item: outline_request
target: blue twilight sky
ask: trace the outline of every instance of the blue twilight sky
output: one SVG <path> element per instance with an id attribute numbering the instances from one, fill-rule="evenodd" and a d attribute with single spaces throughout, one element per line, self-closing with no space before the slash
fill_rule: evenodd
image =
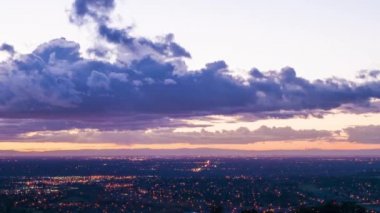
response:
<path id="1" fill-rule="evenodd" d="M 283 67 L 288 66 L 294 67 L 301 76 L 311 79 L 322 78 L 334 76 L 350 78 L 354 77 L 357 71 L 364 69 L 380 69 L 380 26 L 378 22 L 380 18 L 380 2 L 375 0 L 337 0 L 333 1 L 325 0 L 316 1 L 304 0 L 268 0 L 264 1 L 250 0 L 238 0 L 234 1 L 220 0 L 197 0 L 187 1 L 165 0 L 122 0 L 117 2 L 114 25 L 123 26 L 127 24 L 136 25 L 135 34 L 151 37 L 171 33 L 175 35 L 176 41 L 188 50 L 192 55 L 192 59 L 187 61 L 188 65 L 193 68 L 200 68 L 206 63 L 218 60 L 225 60 L 233 70 L 248 70 L 254 67 L 264 70 L 278 70 Z M 32 2 L 25 0 L 15 0 L 1 3 L 0 12 L 0 25 L 3 29 L 0 35 L 0 42 L 12 43 L 19 52 L 28 52 L 47 40 L 63 36 L 87 46 L 92 36 L 87 29 L 79 28 L 70 24 L 67 18 L 72 4 L 71 0 L 52 1 L 46 0 L 36 0 Z"/>
<path id="2" fill-rule="evenodd" d="M 375 0 L 345 1 L 270 0 L 260 1 L 193 0 L 189 1 L 167 0 L 14 0 L 0 3 L 0 138 L 0 151 L 42 151 L 96 149 L 140 149 L 218 148 L 244 150 L 294 150 L 317 149 L 339 150 L 380 149 L 380 24 L 380 2 Z"/>

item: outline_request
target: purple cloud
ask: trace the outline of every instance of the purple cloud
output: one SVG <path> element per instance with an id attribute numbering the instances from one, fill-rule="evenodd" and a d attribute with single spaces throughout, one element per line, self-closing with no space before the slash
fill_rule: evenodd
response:
<path id="1" fill-rule="evenodd" d="M 344 131 L 348 134 L 348 137 L 349 141 L 361 143 L 374 144 L 380 144 L 380 133 L 379 135 L 380 130 L 380 126 L 376 125 L 369 125 L 367 126 L 358 126 L 346 128 Z"/>
<path id="2" fill-rule="evenodd" d="M 10 54 L 10 55 L 14 55 L 15 53 L 14 47 L 11 45 L 4 43 L 1 45 L 0 46 L 0 51 L 4 51 Z"/>
<path id="3" fill-rule="evenodd" d="M 0 118 L 46 118 L 59 119 L 71 117 L 81 120 L 94 116 L 107 117 L 130 117 L 137 115 L 151 116 L 155 118 L 199 116 L 203 115 L 244 113 L 266 115 L 270 117 L 279 117 L 283 114 L 289 117 L 312 110 L 330 110 L 346 104 L 363 104 L 371 99 L 380 97 L 380 87 L 378 81 L 367 81 L 363 83 L 357 83 L 342 79 L 333 78 L 311 82 L 303 78 L 297 77 L 295 71 L 291 68 L 287 67 L 278 72 L 261 72 L 255 69 L 251 72 L 251 77 L 246 81 L 230 76 L 231 72 L 225 62 L 221 61 L 208 64 L 203 69 L 194 71 L 182 70 L 178 72 L 174 63 L 170 61 L 166 62 L 149 56 L 132 60 L 130 64 L 118 63 L 113 63 L 82 58 L 79 53 L 79 44 L 63 39 L 57 39 L 41 45 L 34 52 L 7 61 L 0 64 Z"/>
<path id="4" fill-rule="evenodd" d="M 114 9 L 115 5 L 115 1 L 113 0 L 76 0 L 73 4 L 73 8 L 71 12 L 70 21 L 76 24 L 81 25 L 85 23 L 86 19 L 87 18 L 92 19 L 98 22 L 105 22 L 109 20 L 108 14 Z"/>

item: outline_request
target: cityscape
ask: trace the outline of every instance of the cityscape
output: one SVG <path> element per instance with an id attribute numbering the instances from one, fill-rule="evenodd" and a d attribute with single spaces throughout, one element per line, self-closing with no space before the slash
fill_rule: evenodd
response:
<path id="1" fill-rule="evenodd" d="M 380 213 L 380 0 L 154 0 L 0 0 L 0 213 L 324 213 Z"/>
<path id="2" fill-rule="evenodd" d="M 313 212 L 318 208 L 340 209 L 332 212 L 380 212 L 380 158 L 231 158 L 149 158 L 133 157 L 127 158 L 34 158 L 4 159 L 0 160 L 0 212 L 240 212 Z"/>

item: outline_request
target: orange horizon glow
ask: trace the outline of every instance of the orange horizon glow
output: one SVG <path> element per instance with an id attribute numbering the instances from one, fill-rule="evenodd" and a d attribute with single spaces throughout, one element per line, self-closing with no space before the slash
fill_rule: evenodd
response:
<path id="1" fill-rule="evenodd" d="M 380 114 L 346 114 L 337 112 L 337 114 L 329 114 L 322 118 L 296 118 L 279 120 L 273 119 L 267 119 L 255 121 L 239 121 L 236 116 L 209 116 L 208 119 L 195 119 L 183 120 L 191 127 L 178 127 L 174 129 L 173 134 L 170 131 L 162 132 L 147 129 L 145 133 L 137 132 L 137 137 L 133 140 L 129 138 L 128 143 L 123 143 L 123 138 L 129 137 L 130 135 L 115 131 L 109 131 L 103 132 L 96 129 L 72 129 L 56 131 L 41 131 L 29 132 L 19 135 L 19 139 L 9 139 L 14 141 L 6 141 L 0 142 L 0 151 L 36 152 L 65 151 L 96 150 L 96 151 L 146 149 L 158 150 L 163 149 L 171 150 L 180 149 L 199 149 L 203 148 L 244 151 L 262 151 L 281 150 L 286 151 L 293 150 L 298 151 L 314 149 L 319 150 L 363 150 L 380 149 L 380 144 L 376 144 L 353 142 L 349 141 L 350 137 L 344 129 L 350 127 L 372 125 L 380 125 Z M 301 130 L 318 130 L 330 131 L 333 135 L 328 138 L 320 138 L 317 140 L 276 141 L 256 142 L 246 144 L 242 143 L 234 143 L 234 140 L 239 140 L 239 138 L 232 137 L 227 140 L 221 135 L 222 140 L 218 141 L 218 134 L 209 138 L 205 137 L 207 141 L 194 137 L 185 138 L 181 137 L 177 138 L 175 134 L 187 133 L 191 136 L 191 132 L 198 132 L 206 131 L 211 133 L 215 132 L 234 131 L 241 127 L 245 127 L 253 132 L 263 126 L 274 127 L 288 127 L 292 128 L 296 131 Z M 34 140 L 44 140 L 48 142 L 38 142 Z M 195 127 L 203 125 L 207 127 Z M 339 130 L 339 134 L 334 132 Z M 221 141 L 229 143 L 220 143 Z M 111 137 L 110 141 L 107 137 Z"/>
<path id="2" fill-rule="evenodd" d="M 65 151 L 96 150 L 130 150 L 147 149 L 158 150 L 165 149 L 169 150 L 182 149 L 198 149 L 202 148 L 245 151 L 288 151 L 293 150 L 295 151 L 310 150 L 314 149 L 319 150 L 365 150 L 380 149 L 380 144 L 369 144 L 346 142 L 336 142 L 320 141 L 316 142 L 308 141 L 299 141 L 285 142 L 271 141 L 269 142 L 262 142 L 247 144 L 196 144 L 182 143 L 160 144 L 130 144 L 98 143 L 84 143 L 62 142 L 0 142 L 0 151 L 34 152 Z"/>

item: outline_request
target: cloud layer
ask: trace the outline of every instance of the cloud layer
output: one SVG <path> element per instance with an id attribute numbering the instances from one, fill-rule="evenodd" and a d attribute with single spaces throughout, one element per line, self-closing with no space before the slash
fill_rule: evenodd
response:
<path id="1" fill-rule="evenodd" d="M 113 63 L 83 58 L 79 52 L 79 44 L 63 39 L 57 39 L 41 45 L 30 54 L 23 55 L 15 59 L 10 59 L 0 65 L 0 116 L 4 118 L 65 118 L 69 116 L 78 118 L 96 115 L 103 116 L 122 116 L 151 115 L 157 117 L 167 117 L 241 113 L 270 113 L 274 116 L 291 111 L 295 114 L 304 110 L 330 110 L 346 104 L 370 105 L 370 98 L 380 98 L 380 88 L 378 79 L 358 83 L 336 78 L 311 82 L 298 76 L 292 68 L 284 68 L 279 72 L 262 72 L 253 68 L 247 81 L 232 76 L 225 62 L 221 61 L 208 64 L 203 69 L 194 71 L 182 70 L 178 71 L 175 62 L 167 62 L 156 59 L 149 54 L 140 59 L 136 59 L 127 64 L 121 63 Z"/>
<path id="2" fill-rule="evenodd" d="M 320 130 L 295 130 L 289 127 L 271 127 L 263 126 L 255 130 L 250 130 L 244 127 L 242 127 L 236 130 L 211 132 L 205 130 L 198 132 L 176 132 L 171 129 L 158 129 L 147 131 L 141 130 L 129 131 L 131 130 L 121 131 L 100 131 L 93 129 L 76 129 L 57 131 L 41 131 L 28 133 L 19 135 L 18 140 L 26 140 L 48 142 L 58 141 L 56 142 L 68 141 L 80 143 L 95 142 L 104 142 L 120 144 L 164 144 L 177 143 L 200 144 L 247 144 L 259 142 L 288 141 L 305 141 L 328 140 L 332 138 L 334 134 L 332 132 Z"/>
<path id="3" fill-rule="evenodd" d="M 347 132 L 349 141 L 358 142 L 370 144 L 380 144 L 380 133 L 379 135 L 380 130 L 380 126 L 376 125 L 370 125 L 366 126 L 360 126 L 352 127 L 345 129 L 345 132 Z"/>
<path id="4" fill-rule="evenodd" d="M 199 70 L 188 70 L 183 58 L 190 58 L 191 54 L 174 41 L 174 36 L 170 34 L 154 40 L 132 36 L 130 27 L 123 29 L 112 27 L 109 16 L 115 6 L 114 0 L 75 0 L 69 21 L 80 26 L 89 23 L 95 24 L 97 35 L 101 44 L 89 50 L 96 58 L 86 58 L 80 54 L 80 47 L 78 43 L 61 38 L 46 42 L 37 47 L 32 53 L 13 57 L 15 52 L 12 46 L 5 44 L 0 47 L 0 51 L 7 51 L 12 57 L 0 64 L 0 116 L 3 120 L 2 129 L 10 129 L 9 133 L 2 133 L 2 137 L 40 130 L 63 130 L 75 128 L 87 128 L 103 130 L 130 130 L 183 125 L 174 119 L 196 116 L 211 115 L 226 115 L 243 113 L 260 117 L 289 117 L 308 114 L 317 111 L 322 113 L 349 104 L 353 111 L 357 106 L 368 111 L 375 110 L 371 104 L 372 98 L 380 98 L 379 71 L 362 71 L 359 76 L 360 81 L 355 82 L 343 79 L 333 78 L 322 80 L 310 81 L 298 76 L 293 68 L 286 67 L 279 71 L 262 72 L 257 69 L 251 69 L 248 80 L 232 76 L 233 72 L 224 61 L 211 62 Z M 110 56 L 115 57 L 114 61 L 108 60 Z M 17 129 L 12 127 L 17 120 Z"/>

